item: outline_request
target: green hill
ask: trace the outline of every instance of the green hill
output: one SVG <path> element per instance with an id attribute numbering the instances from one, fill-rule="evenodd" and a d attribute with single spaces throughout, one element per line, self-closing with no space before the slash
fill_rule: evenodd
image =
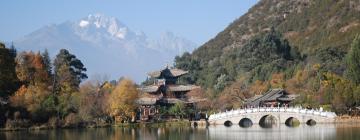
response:
<path id="1" fill-rule="evenodd" d="M 200 85 L 205 89 L 209 98 L 213 100 L 212 104 L 221 109 L 241 106 L 244 99 L 263 92 L 271 88 L 284 88 L 292 93 L 301 95 L 296 103 L 316 107 L 321 106 L 341 112 L 348 108 L 360 105 L 360 90 L 354 80 L 345 76 L 347 65 L 345 59 L 353 41 L 356 35 L 360 33 L 360 1 L 352 0 L 323 0 L 319 1 L 303 0 L 261 0 L 244 15 L 232 23 L 223 31 L 200 47 L 191 54 L 187 53 L 175 58 L 175 67 L 191 71 L 189 75 L 182 80 Z M 240 89 L 240 92 L 233 93 L 234 89 Z"/>

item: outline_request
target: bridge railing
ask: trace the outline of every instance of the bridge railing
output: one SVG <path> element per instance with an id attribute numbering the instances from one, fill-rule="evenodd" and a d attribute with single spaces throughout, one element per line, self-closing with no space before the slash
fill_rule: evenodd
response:
<path id="1" fill-rule="evenodd" d="M 216 113 L 209 116 L 209 121 L 215 120 L 228 118 L 235 117 L 241 115 L 250 113 L 267 112 L 278 112 L 291 113 L 295 113 L 311 115 L 324 117 L 331 118 L 335 118 L 336 116 L 337 115 L 333 112 L 331 112 L 323 111 L 322 108 L 318 109 L 306 109 L 299 107 L 260 107 L 256 108 L 248 108 L 232 110 L 227 111 L 223 112 Z"/>

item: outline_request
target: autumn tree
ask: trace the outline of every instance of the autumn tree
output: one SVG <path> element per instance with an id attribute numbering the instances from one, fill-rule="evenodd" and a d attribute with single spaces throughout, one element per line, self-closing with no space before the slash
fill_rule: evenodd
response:
<path id="1" fill-rule="evenodd" d="M 245 81 L 245 77 L 238 79 L 236 82 L 232 83 L 229 87 L 225 88 L 225 89 L 215 101 L 217 103 L 213 106 L 218 109 L 223 110 L 234 108 L 237 108 L 241 106 L 245 103 L 246 99 L 252 96 L 254 96 L 249 92 L 253 92 L 244 81 Z"/>
<path id="2" fill-rule="evenodd" d="M 110 96 L 109 101 L 110 106 L 109 111 L 111 116 L 119 117 L 123 120 L 125 121 L 134 120 L 136 111 L 136 107 L 137 107 L 135 102 L 139 95 L 138 91 L 135 85 L 131 80 L 127 79 L 123 79 L 115 88 L 112 92 Z"/>
<path id="3" fill-rule="evenodd" d="M 324 82 L 323 80 L 324 85 L 324 89 L 326 102 L 330 103 L 335 111 L 338 113 L 344 113 L 348 110 L 347 109 L 352 107 L 356 105 L 358 97 L 354 96 L 354 93 L 356 93 L 356 88 L 355 84 L 348 80 L 340 76 L 333 73 L 328 72 L 324 74 Z"/>
<path id="4" fill-rule="evenodd" d="M 260 95 L 264 93 L 268 90 L 268 83 L 263 81 L 257 80 L 251 85 L 250 90 L 250 92 L 254 94 L 252 95 Z"/>
<path id="5" fill-rule="evenodd" d="M 25 108 L 30 114 L 31 119 L 35 122 L 46 122 L 49 117 L 54 113 L 54 98 L 50 96 L 52 96 L 50 88 L 50 80 L 51 78 L 47 70 L 42 56 L 39 52 L 35 54 L 32 52 L 23 52 L 18 55 L 16 59 L 17 65 L 16 67 L 17 75 L 19 78 L 22 85 L 20 89 L 16 92 L 14 96 L 11 97 L 11 104 L 12 106 Z"/>
<path id="6" fill-rule="evenodd" d="M 271 88 L 285 88 L 285 81 L 284 74 L 282 73 L 276 73 L 272 74 L 270 81 Z"/>
<path id="7" fill-rule="evenodd" d="M 22 83 L 22 84 L 29 85 L 42 86 L 46 88 L 48 88 L 49 83 L 51 78 L 48 72 L 47 67 L 42 56 L 39 52 L 35 54 L 32 52 L 22 52 L 17 56 L 16 60 L 17 66 L 16 64 L 16 69 L 17 75 Z"/>
<path id="8" fill-rule="evenodd" d="M 98 84 L 102 81 L 94 80 L 90 80 L 81 85 L 79 94 L 75 94 L 77 95 L 78 104 L 77 108 L 79 117 L 84 120 L 89 120 L 100 117 L 107 116 L 108 103 L 107 102 L 110 94 L 109 92 L 113 87 L 110 83 L 106 81 L 101 84 Z"/>

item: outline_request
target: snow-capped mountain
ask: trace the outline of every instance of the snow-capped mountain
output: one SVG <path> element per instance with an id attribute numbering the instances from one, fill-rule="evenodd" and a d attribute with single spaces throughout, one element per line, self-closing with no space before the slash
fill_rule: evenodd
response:
<path id="1" fill-rule="evenodd" d="M 137 32 L 133 31 L 114 17 L 109 17 L 99 14 L 94 14 L 76 21 L 69 21 L 59 24 L 48 25 L 37 30 L 13 42 L 15 46 L 20 51 L 24 50 L 41 51 L 48 50 L 52 56 L 56 55 L 60 49 L 65 48 L 82 60 L 88 71 L 88 75 L 99 74 L 104 74 L 109 75 L 113 78 L 118 78 L 121 76 L 128 76 L 139 82 L 145 79 L 147 72 L 159 69 L 168 64 L 172 63 L 175 56 L 181 54 L 186 51 L 192 51 L 196 46 L 193 42 L 177 36 L 170 32 L 165 32 L 158 38 L 149 38 L 142 32 Z"/>

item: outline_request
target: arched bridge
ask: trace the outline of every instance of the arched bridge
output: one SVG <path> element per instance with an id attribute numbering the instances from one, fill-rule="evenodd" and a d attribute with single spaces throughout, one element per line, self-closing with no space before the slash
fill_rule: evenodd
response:
<path id="1" fill-rule="evenodd" d="M 218 113 L 210 115 L 208 120 L 209 124 L 224 125 L 228 126 L 234 124 L 239 124 L 240 126 L 245 125 L 244 123 L 250 124 L 250 126 L 253 124 L 261 124 L 262 121 L 267 120 L 264 118 L 271 116 L 270 119 L 274 124 L 286 124 L 291 121 L 295 119 L 301 124 L 306 124 L 327 123 L 331 123 L 335 121 L 336 115 L 334 112 L 327 112 L 320 109 L 304 109 L 300 107 L 274 107 L 270 108 L 251 108 L 232 110 Z"/>

